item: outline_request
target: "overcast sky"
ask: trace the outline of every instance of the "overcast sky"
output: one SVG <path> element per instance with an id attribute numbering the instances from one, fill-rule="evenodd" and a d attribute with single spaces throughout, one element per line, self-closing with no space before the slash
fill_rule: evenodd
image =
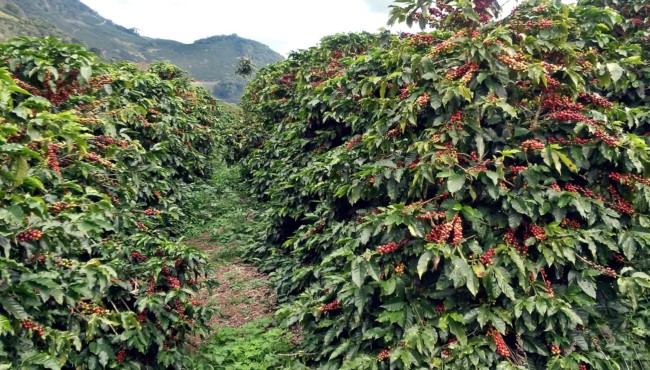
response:
<path id="1" fill-rule="evenodd" d="M 314 46 L 324 36 L 342 32 L 375 31 L 385 26 L 388 18 L 388 5 L 392 4 L 392 0 L 331 0 L 325 1 L 303 0 L 249 0 L 245 2 L 236 0 L 80 0 L 85 4 L 97 11 L 100 15 L 128 28 L 138 28 L 143 36 L 169 39 L 190 43 L 198 39 L 216 35 L 235 33 L 242 37 L 252 39 L 268 45 L 273 49 L 285 55 L 290 51 Z"/>

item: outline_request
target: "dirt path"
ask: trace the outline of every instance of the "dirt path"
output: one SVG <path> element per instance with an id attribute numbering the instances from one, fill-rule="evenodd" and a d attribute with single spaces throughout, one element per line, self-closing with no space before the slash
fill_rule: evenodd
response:
<path id="1" fill-rule="evenodd" d="M 210 241 L 210 233 L 205 233 L 195 238 L 185 240 L 185 244 L 198 248 L 206 252 L 209 256 L 214 269 L 214 279 L 218 281 L 219 285 L 209 293 L 205 292 L 201 294 L 201 298 L 208 304 L 212 305 L 218 309 L 219 314 L 212 320 L 216 327 L 239 327 L 261 318 L 272 318 L 275 309 L 276 299 L 267 276 L 261 273 L 252 265 L 242 262 L 239 257 L 241 250 L 233 245 L 218 245 Z"/>

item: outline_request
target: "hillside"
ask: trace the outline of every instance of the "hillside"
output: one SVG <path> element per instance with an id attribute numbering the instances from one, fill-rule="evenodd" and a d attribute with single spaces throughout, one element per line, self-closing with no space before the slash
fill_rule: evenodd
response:
<path id="1" fill-rule="evenodd" d="M 16 36 L 58 36 L 65 40 L 83 44 L 106 60 L 125 60 L 148 63 L 161 60 L 167 60 L 189 71 L 191 77 L 197 80 L 200 85 L 212 91 L 215 96 L 230 102 L 238 101 L 246 81 L 234 74 L 237 58 L 244 56 L 249 58 L 259 67 L 281 60 L 282 56 L 263 44 L 255 41 L 242 38 L 234 34 L 226 36 L 215 36 L 187 44 L 175 41 L 144 37 L 138 34 L 137 30 L 125 28 L 105 18 L 78 0 L 34 0 L 27 2 L 19 0 L 0 0 L 0 42 Z"/>

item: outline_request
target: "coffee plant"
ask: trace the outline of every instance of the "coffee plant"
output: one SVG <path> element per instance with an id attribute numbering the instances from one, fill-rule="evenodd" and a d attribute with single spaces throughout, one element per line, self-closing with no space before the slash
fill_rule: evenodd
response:
<path id="1" fill-rule="evenodd" d="M 242 141 L 251 189 L 270 206 L 266 214 L 268 244 L 252 251 L 273 274 L 285 306 L 281 311 L 290 323 L 299 323 L 304 330 L 304 352 L 313 353 L 312 364 L 324 369 L 460 369 L 641 369 L 650 367 L 649 315 L 650 187 L 650 141 L 650 7 L 644 0 L 582 0 L 575 6 L 547 0 L 524 1 L 505 17 L 496 18 L 497 6 L 491 1 L 455 1 L 399 0 L 392 9 L 391 21 L 416 23 L 433 31 L 414 34 L 338 35 L 324 39 L 320 46 L 291 54 L 287 60 L 260 70 L 243 99 L 249 129 Z"/>
<path id="2" fill-rule="evenodd" d="M 130 63 L 104 64 L 80 46 L 64 44 L 55 39 L 18 38 L 0 46 L 0 259 L 0 369 L 147 369 L 182 368 L 187 349 L 187 335 L 205 335 L 212 310 L 195 298 L 196 291 L 209 285 L 205 255 L 174 240 L 172 234 L 178 231 L 179 203 L 187 184 L 209 177 L 211 157 L 219 153 L 222 108 L 203 90 L 193 87 L 180 69 L 164 63 L 154 64 L 149 71 L 140 71 Z"/>

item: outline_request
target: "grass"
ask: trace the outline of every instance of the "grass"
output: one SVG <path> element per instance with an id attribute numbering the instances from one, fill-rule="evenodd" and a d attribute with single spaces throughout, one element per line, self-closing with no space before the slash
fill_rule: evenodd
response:
<path id="1" fill-rule="evenodd" d="M 212 337 L 193 357 L 195 369 L 220 369 L 243 370 L 288 369 L 306 369 L 305 367 L 296 363 L 295 359 L 299 354 L 293 353 L 294 347 L 291 341 L 292 333 L 285 329 L 276 326 L 274 319 L 262 318 L 238 328 L 223 327 L 216 331 Z"/>
<path id="2" fill-rule="evenodd" d="M 211 337 L 203 341 L 198 349 L 191 354 L 192 368 L 197 370 L 210 369 L 254 370 L 277 369 L 306 369 L 299 361 L 303 354 L 297 352 L 295 343 L 296 335 L 286 328 L 280 327 L 273 314 L 276 302 L 269 280 L 253 266 L 244 262 L 241 257 L 252 242 L 256 223 L 257 205 L 246 196 L 238 167 L 230 167 L 223 163 L 215 163 L 214 175 L 209 182 L 195 186 L 184 196 L 183 207 L 186 222 L 184 232 L 188 244 L 201 248 L 208 253 L 219 285 L 208 298 L 222 314 L 215 321 Z"/>

